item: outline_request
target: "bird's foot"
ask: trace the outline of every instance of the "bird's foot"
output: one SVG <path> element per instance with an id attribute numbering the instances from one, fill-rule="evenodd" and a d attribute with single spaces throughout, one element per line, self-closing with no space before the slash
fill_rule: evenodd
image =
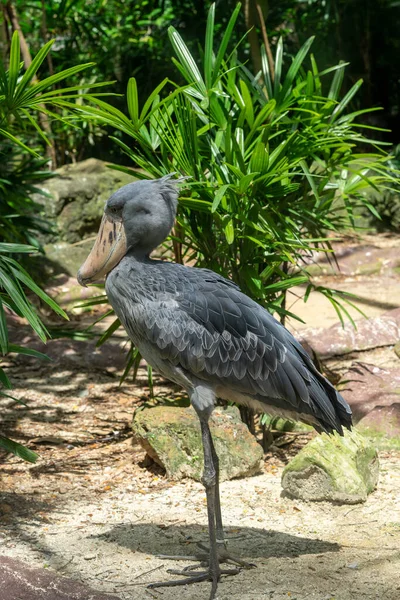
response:
<path id="1" fill-rule="evenodd" d="M 189 565 L 181 570 L 173 569 L 168 569 L 167 572 L 171 574 L 184 576 L 184 578 L 167 581 L 150 583 L 147 587 L 151 588 L 168 587 L 184 585 L 206 581 L 212 581 L 212 587 L 210 595 L 210 600 L 214 599 L 218 583 L 221 575 L 235 575 L 239 573 L 241 569 L 239 568 L 225 569 L 216 568 L 218 569 L 205 568 L 205 570 L 197 570 L 206 566 L 201 562 L 194 565 Z"/>
<path id="2" fill-rule="evenodd" d="M 236 565 L 241 568 L 248 569 L 256 567 L 255 563 L 250 563 L 242 559 L 236 555 L 229 552 L 224 541 L 217 544 L 217 551 L 219 563 L 225 563 L 232 564 Z M 198 547 L 204 551 L 204 556 L 208 562 L 209 548 L 201 542 L 197 542 Z"/>
<path id="3" fill-rule="evenodd" d="M 177 579 L 164 582 L 157 582 L 149 584 L 147 587 L 152 588 L 177 586 L 206 581 L 212 581 L 212 586 L 209 600 L 214 600 L 220 575 L 235 575 L 241 572 L 242 569 L 255 567 L 256 565 L 245 561 L 229 552 L 226 547 L 226 542 L 222 540 L 217 542 L 217 552 L 214 560 L 211 559 L 211 554 L 208 547 L 200 542 L 196 543 L 201 551 L 191 555 L 158 555 L 158 558 L 174 560 L 179 560 L 196 561 L 196 564 L 191 564 L 181 569 L 168 569 L 167 572 L 174 575 L 179 575 L 185 577 L 182 579 Z M 225 569 L 221 569 L 220 564 L 227 563 L 233 565 L 233 568 Z"/>
<path id="4" fill-rule="evenodd" d="M 241 568 L 249 569 L 257 566 L 253 563 L 250 563 L 231 553 L 227 549 L 225 543 L 220 543 L 217 548 L 218 560 L 219 563 L 224 563 L 233 564 Z M 198 541 L 197 546 L 203 551 L 192 555 L 158 555 L 158 558 L 174 560 L 179 560 L 198 561 L 201 566 L 207 566 L 209 563 L 209 548 L 204 544 Z M 185 568 L 191 570 L 193 566 Z"/>

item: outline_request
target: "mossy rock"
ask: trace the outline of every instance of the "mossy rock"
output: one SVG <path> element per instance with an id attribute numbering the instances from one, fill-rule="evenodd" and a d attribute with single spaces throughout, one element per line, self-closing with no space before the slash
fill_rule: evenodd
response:
<path id="1" fill-rule="evenodd" d="M 40 184 L 47 196 L 35 195 L 35 200 L 44 206 L 45 217 L 53 223 L 57 230 L 55 234 L 45 236 L 44 243 L 61 242 L 76 243 L 87 237 L 97 234 L 106 201 L 117 189 L 135 180 L 132 175 L 113 169 L 105 162 L 95 159 L 89 159 L 70 165 L 66 165 L 55 171 L 56 176 Z"/>
<path id="2" fill-rule="evenodd" d="M 266 428 L 268 428 L 274 431 L 283 432 L 290 432 L 294 431 L 299 432 L 305 432 L 314 431 L 313 427 L 305 424 L 298 421 L 281 417 L 264 414 L 262 421 Z"/>
<path id="3" fill-rule="evenodd" d="M 372 275 L 380 273 L 382 269 L 383 264 L 382 260 L 378 260 L 376 261 L 371 263 L 367 263 L 362 265 L 357 268 L 356 273 L 356 274 L 363 275 Z"/>
<path id="4" fill-rule="evenodd" d="M 358 503 L 366 501 L 368 494 L 374 490 L 378 481 L 379 465 L 377 451 L 374 445 L 357 431 L 350 432 L 346 431 L 344 436 L 323 434 L 310 441 L 285 468 L 282 475 L 282 486 L 286 493 L 293 497 L 309 501 L 328 501 L 351 504 Z"/>
<path id="5" fill-rule="evenodd" d="M 132 425 L 134 436 L 152 459 L 166 469 L 167 476 L 172 479 L 177 480 L 188 477 L 200 482 L 203 470 L 203 453 L 199 420 L 193 408 L 179 408 L 164 406 L 160 406 L 136 411 Z M 236 407 L 218 408 L 214 410 L 210 422 L 210 426 L 216 451 L 220 461 L 220 480 L 225 480 L 253 475 L 260 472 L 262 464 L 263 452 L 261 447 L 241 420 L 239 411 Z"/>

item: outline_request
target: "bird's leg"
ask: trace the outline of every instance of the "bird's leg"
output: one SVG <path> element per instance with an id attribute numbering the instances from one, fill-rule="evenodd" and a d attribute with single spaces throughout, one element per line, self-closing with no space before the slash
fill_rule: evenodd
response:
<path id="1" fill-rule="evenodd" d="M 220 575 L 220 571 L 217 547 L 216 524 L 216 497 L 218 461 L 217 467 L 214 465 L 213 454 L 216 455 L 212 439 L 208 421 L 208 414 L 206 418 L 201 413 L 200 419 L 204 458 L 204 468 L 202 480 L 206 492 L 209 536 L 209 569 L 215 591 Z M 219 514 L 219 518 L 222 528 L 222 523 L 221 514 Z M 218 500 L 219 508 L 220 513 L 220 504 Z"/>
<path id="2" fill-rule="evenodd" d="M 216 539 L 217 553 L 219 562 L 230 562 L 245 568 L 250 568 L 256 566 L 252 563 L 250 563 L 228 552 L 227 547 L 227 541 L 225 538 L 222 520 L 222 516 L 219 486 L 219 458 L 215 449 L 211 434 L 211 431 L 209 437 L 210 443 L 211 455 L 215 473 L 214 498 L 214 507 L 216 531 Z M 207 550 L 207 548 L 202 544 L 198 544 L 202 549 Z"/>
<path id="3" fill-rule="evenodd" d="M 215 473 L 215 486 L 214 490 L 215 506 L 216 537 L 216 542 L 218 547 L 222 545 L 226 549 L 226 544 L 223 527 L 222 518 L 221 504 L 220 500 L 219 481 L 219 458 L 216 452 L 212 438 L 210 433 L 210 438 L 211 452 Z"/>
<path id="4" fill-rule="evenodd" d="M 212 407 L 205 410 L 199 409 L 195 406 L 196 411 L 200 419 L 202 440 L 204 456 L 204 467 L 202 481 L 206 491 L 209 537 L 209 549 L 205 548 L 208 552 L 208 557 L 199 556 L 200 564 L 205 569 L 202 571 L 197 571 L 198 566 L 189 566 L 182 570 L 168 570 L 173 574 L 184 575 L 185 579 L 172 581 L 151 583 L 148 587 L 152 588 L 156 587 L 181 585 L 208 580 L 212 582 L 212 587 L 209 600 L 213 600 L 221 574 L 232 575 L 239 573 L 240 569 L 236 568 L 230 569 L 221 569 L 217 545 L 216 489 L 218 490 L 217 482 L 218 462 L 215 468 L 214 461 L 215 451 L 208 422 Z M 222 523 L 220 503 L 218 493 L 218 522 L 219 530 L 222 531 Z M 222 544 L 225 544 L 222 537 Z"/>

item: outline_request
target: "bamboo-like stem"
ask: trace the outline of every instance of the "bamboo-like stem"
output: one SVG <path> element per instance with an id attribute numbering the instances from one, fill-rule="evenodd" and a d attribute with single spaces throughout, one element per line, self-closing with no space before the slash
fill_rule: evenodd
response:
<path id="1" fill-rule="evenodd" d="M 275 73 L 275 68 L 274 61 L 265 23 L 263 11 L 259 1 L 256 0 L 256 7 L 258 14 L 264 45 L 266 50 L 269 67 L 272 82 L 274 81 Z"/>

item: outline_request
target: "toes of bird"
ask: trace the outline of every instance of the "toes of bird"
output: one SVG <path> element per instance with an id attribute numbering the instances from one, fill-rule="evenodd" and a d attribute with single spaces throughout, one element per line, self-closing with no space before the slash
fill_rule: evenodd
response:
<path id="1" fill-rule="evenodd" d="M 195 566 L 191 565 L 191 566 L 185 568 L 181 570 L 175 569 L 168 569 L 167 572 L 168 574 L 181 575 L 185 575 L 189 577 L 194 576 L 192 577 L 202 576 L 208 574 L 208 571 L 197 571 L 196 569 L 200 567 L 200 565 Z M 192 575 L 190 574 L 192 571 Z"/>

